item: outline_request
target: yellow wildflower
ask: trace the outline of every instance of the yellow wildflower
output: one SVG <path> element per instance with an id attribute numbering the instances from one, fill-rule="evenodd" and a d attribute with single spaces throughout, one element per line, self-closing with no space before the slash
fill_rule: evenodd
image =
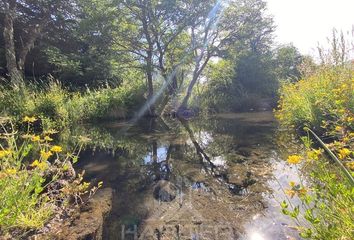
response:
<path id="1" fill-rule="evenodd" d="M 344 129 L 340 126 L 336 126 L 335 129 L 335 131 L 342 131 Z"/>
<path id="2" fill-rule="evenodd" d="M 45 136 L 44 139 L 44 140 L 49 142 L 54 140 L 49 136 Z"/>
<path id="3" fill-rule="evenodd" d="M 343 140 L 343 142 L 349 142 L 350 140 L 350 138 L 348 137 L 344 137 Z"/>
<path id="4" fill-rule="evenodd" d="M 53 129 L 50 129 L 43 132 L 43 133 L 47 135 L 50 135 L 58 133 L 59 132 Z"/>
<path id="5" fill-rule="evenodd" d="M 302 157 L 298 155 L 290 155 L 287 160 L 288 163 L 293 164 L 298 164 L 300 161 L 301 163 Z"/>
<path id="6" fill-rule="evenodd" d="M 295 190 L 291 189 L 287 189 L 286 188 L 285 193 L 292 198 L 295 196 L 296 192 Z"/>
<path id="7" fill-rule="evenodd" d="M 9 150 L 0 150 L 0 158 L 3 158 L 11 154 L 11 151 Z"/>
<path id="8" fill-rule="evenodd" d="M 29 166 L 34 167 L 35 167 L 39 165 L 39 161 L 37 160 L 36 160 Z"/>
<path id="9" fill-rule="evenodd" d="M 319 149 L 315 150 L 317 149 L 314 149 L 312 150 L 308 152 L 307 151 L 307 155 L 308 159 L 313 160 L 318 160 L 320 155 L 321 155 L 322 151 Z"/>
<path id="10" fill-rule="evenodd" d="M 35 135 L 33 136 L 32 136 L 31 140 L 34 142 L 39 142 L 41 140 L 40 137 L 41 136 L 37 136 Z"/>
<path id="11" fill-rule="evenodd" d="M 10 175 L 16 174 L 17 172 L 17 170 L 13 168 L 9 169 L 8 168 L 5 172 Z"/>
<path id="12" fill-rule="evenodd" d="M 296 183 L 294 181 L 290 181 L 289 184 L 292 188 L 295 187 Z"/>
<path id="13" fill-rule="evenodd" d="M 344 159 L 348 157 L 349 155 L 350 157 L 351 151 L 347 148 L 343 148 L 339 150 L 338 155 L 340 159 Z"/>
<path id="14" fill-rule="evenodd" d="M 350 162 L 349 162 L 346 164 L 349 169 L 353 171 L 354 171 L 354 161 Z"/>
<path id="15" fill-rule="evenodd" d="M 30 165 L 33 167 L 37 167 L 42 170 L 45 170 L 47 167 L 48 166 L 46 162 L 41 162 L 37 160 L 36 160 Z"/>
<path id="16" fill-rule="evenodd" d="M 51 149 L 52 152 L 56 152 L 57 153 L 62 152 L 62 147 L 58 146 L 53 146 Z"/>
<path id="17" fill-rule="evenodd" d="M 44 161 L 45 160 L 46 160 L 54 154 L 50 151 L 47 152 L 43 150 L 41 150 L 40 154 Z"/>
<path id="18" fill-rule="evenodd" d="M 30 117 L 26 116 L 23 118 L 23 122 L 33 123 L 34 122 L 37 120 L 35 117 Z"/>

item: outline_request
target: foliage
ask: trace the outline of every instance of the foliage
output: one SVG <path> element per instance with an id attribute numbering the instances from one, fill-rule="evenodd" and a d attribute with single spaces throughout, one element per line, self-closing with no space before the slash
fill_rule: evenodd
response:
<path id="1" fill-rule="evenodd" d="M 117 88 L 109 88 L 109 87 L 96 90 L 88 90 L 83 94 L 74 94 L 67 104 L 68 111 L 70 112 L 70 119 L 74 122 L 91 121 L 114 119 L 123 119 L 129 117 L 133 117 L 134 112 L 137 112 L 139 107 L 140 107 L 144 104 L 145 100 L 144 96 L 145 88 L 141 82 L 136 82 L 129 85 L 124 85 Z"/>
<path id="2" fill-rule="evenodd" d="M 79 160 L 75 154 L 67 153 L 59 146 L 53 145 L 51 135 L 55 132 L 51 131 L 44 132 L 39 135 L 35 135 L 32 130 L 33 126 L 38 120 L 33 117 L 24 117 L 23 123 L 26 130 L 21 134 L 18 128 L 17 130 L 10 119 L 1 119 L 0 161 L 0 203 L 1 207 L 0 212 L 0 235 L 16 230 L 23 233 L 29 230 L 34 230 L 42 228 L 49 220 L 55 212 L 62 214 L 73 206 L 73 198 L 76 204 L 83 194 L 93 193 L 96 189 L 88 190 L 89 184 L 82 182 L 81 175 L 77 176 L 71 165 Z M 79 145 L 74 152 L 76 153 L 80 151 Z"/>
<path id="3" fill-rule="evenodd" d="M 301 237 L 311 239 L 353 239 L 354 209 L 352 205 L 354 199 L 353 184 L 350 173 L 353 177 L 354 165 L 354 155 L 353 151 L 354 145 L 354 91 L 353 66 L 349 63 L 338 65 L 323 65 L 307 72 L 304 79 L 294 83 L 284 82 L 280 90 L 280 99 L 276 115 L 282 126 L 300 129 L 304 126 L 311 127 L 314 131 L 309 130 L 315 137 L 315 143 L 309 136 L 302 137 L 306 150 L 304 156 L 295 155 L 289 156 L 288 163 L 300 166 L 303 173 L 309 173 L 309 178 L 298 183 L 290 183 L 291 188 L 286 191 L 290 197 L 298 196 L 302 205 L 292 205 L 290 200 L 282 203 L 283 213 L 296 220 Z M 326 137 L 326 145 L 315 133 L 321 134 L 322 138 Z M 328 157 L 322 153 L 326 151 L 333 161 L 329 161 Z M 314 148 L 320 143 L 324 150 Z"/>
<path id="4" fill-rule="evenodd" d="M 108 87 L 97 90 L 88 90 L 83 93 L 69 93 L 58 81 L 53 81 L 47 84 L 40 84 L 24 85 L 20 88 L 3 87 L 0 91 L 0 101 L 2 108 L 0 111 L 3 115 L 13 116 L 18 121 L 29 114 L 40 118 L 45 128 L 62 128 L 78 122 L 99 120 L 106 119 L 113 119 L 131 117 L 138 107 L 142 106 L 145 100 L 144 95 L 145 88 L 141 82 L 137 81 L 132 84 L 123 86 L 116 88 L 112 88 Z"/>
<path id="5" fill-rule="evenodd" d="M 292 126 L 299 127 L 306 125 L 313 128 L 317 131 L 334 131 L 336 126 L 345 126 L 353 130 L 354 128 L 354 80 L 353 76 L 354 70 L 350 67 L 324 67 L 319 69 L 316 73 L 295 83 L 283 82 L 280 91 L 280 99 L 278 109 L 276 112 L 277 117 L 284 126 Z"/>
<path id="6" fill-rule="evenodd" d="M 210 111 L 232 111 L 233 104 L 237 101 L 235 98 L 243 95 L 242 86 L 237 85 L 233 82 L 235 73 L 232 62 L 225 60 L 221 60 L 218 62 L 213 64 L 209 64 L 206 74 L 207 81 L 202 92 L 199 97 L 201 101 L 201 107 Z"/>
<path id="7" fill-rule="evenodd" d="M 310 177 L 305 181 L 301 179 L 301 183 L 289 182 L 290 188 L 284 191 L 292 198 L 296 197 L 299 199 L 301 204 L 293 204 L 291 200 L 283 201 L 281 205 L 283 213 L 289 216 L 295 220 L 301 237 L 308 239 L 316 239 L 320 240 L 333 239 L 353 239 L 354 235 L 353 231 L 354 225 L 354 211 L 353 202 L 354 198 L 353 185 L 345 174 L 339 167 L 333 165 L 323 153 L 323 149 L 315 149 L 311 147 L 311 140 L 306 137 L 304 138 L 307 149 L 305 156 L 293 155 L 288 157 L 288 162 L 296 167 L 301 166 L 302 172 L 310 172 Z M 345 161 L 351 166 L 354 161 L 353 156 L 353 151 L 347 152 Z M 351 145 L 352 147 L 354 142 L 352 140 Z"/>
<path id="8" fill-rule="evenodd" d="M 303 56 L 301 55 L 296 47 L 292 45 L 285 45 L 280 47 L 275 51 L 276 71 L 277 78 L 281 80 L 286 80 L 291 79 L 289 80 L 297 81 L 301 77 L 300 66 L 303 61 Z"/>

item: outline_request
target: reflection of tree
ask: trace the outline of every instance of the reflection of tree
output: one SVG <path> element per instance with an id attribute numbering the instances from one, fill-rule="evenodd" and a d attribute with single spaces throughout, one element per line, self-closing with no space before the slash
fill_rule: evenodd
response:
<path id="1" fill-rule="evenodd" d="M 254 183 L 251 181 L 245 181 L 242 185 L 240 184 L 230 183 L 227 175 L 225 171 L 217 166 L 213 163 L 208 155 L 203 149 L 197 141 L 192 130 L 189 125 L 187 121 L 183 119 L 179 119 L 181 123 L 188 133 L 191 140 L 196 150 L 196 152 L 199 157 L 200 163 L 202 166 L 205 172 L 210 175 L 217 179 L 220 183 L 228 188 L 232 193 L 241 195 L 247 187 Z"/>
<path id="2" fill-rule="evenodd" d="M 169 161 L 170 160 L 171 152 L 173 146 L 171 143 L 167 149 L 166 159 L 162 160 L 163 159 L 158 159 L 158 144 L 156 140 L 152 140 L 152 159 L 151 166 L 147 166 L 147 170 L 149 175 L 151 175 L 154 181 L 165 180 L 169 180 L 171 172 L 171 169 Z"/>

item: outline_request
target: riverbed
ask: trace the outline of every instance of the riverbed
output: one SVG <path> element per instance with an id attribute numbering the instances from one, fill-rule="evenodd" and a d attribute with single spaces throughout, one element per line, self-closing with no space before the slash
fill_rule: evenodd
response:
<path id="1" fill-rule="evenodd" d="M 91 138 L 91 143 L 80 153 L 80 161 L 76 168 L 85 171 L 86 180 L 93 182 L 103 181 L 104 187 L 110 187 L 114 190 L 112 210 L 104 225 L 104 239 L 209 239 L 236 239 L 251 240 L 300 239 L 293 227 L 294 223 L 281 214 L 279 203 L 285 198 L 283 191 L 289 181 L 295 178 L 294 171 L 284 161 L 289 150 L 289 143 L 283 146 L 279 137 L 281 133 L 271 112 L 254 112 L 252 113 L 224 114 L 207 117 L 200 117 L 182 121 L 175 119 L 142 119 L 133 122 L 107 123 L 97 126 L 86 126 L 85 130 Z"/>

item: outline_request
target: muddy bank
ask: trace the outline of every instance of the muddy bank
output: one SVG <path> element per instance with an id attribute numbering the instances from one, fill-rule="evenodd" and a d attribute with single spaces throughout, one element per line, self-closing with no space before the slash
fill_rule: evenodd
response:
<path id="1" fill-rule="evenodd" d="M 112 199 L 113 193 L 111 188 L 106 188 L 104 189 L 99 189 L 93 197 L 85 204 L 68 218 L 64 219 L 55 219 L 50 223 L 46 227 L 43 233 L 31 237 L 30 239 L 37 240 L 45 240 L 49 239 L 62 240 L 101 240 L 103 231 L 104 223 L 107 216 L 111 210 L 112 204 Z"/>

